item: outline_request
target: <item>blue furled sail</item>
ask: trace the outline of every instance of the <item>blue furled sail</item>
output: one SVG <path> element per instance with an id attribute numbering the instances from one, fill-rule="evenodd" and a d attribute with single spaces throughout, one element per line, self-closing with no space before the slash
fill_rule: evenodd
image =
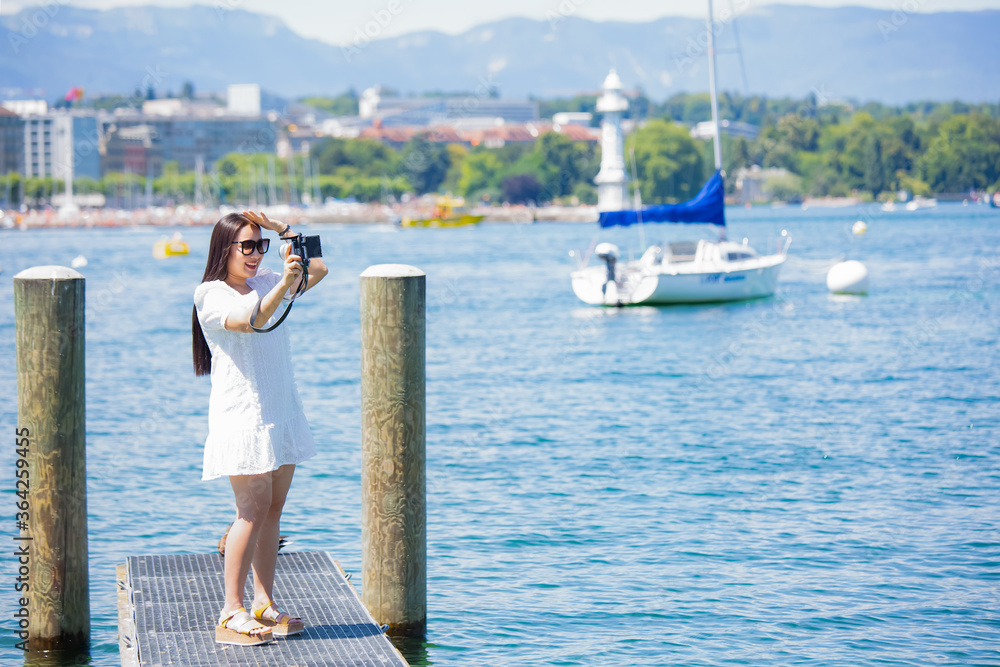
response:
<path id="1" fill-rule="evenodd" d="M 658 205 L 641 208 L 641 222 L 646 223 L 668 222 L 712 224 L 725 227 L 724 206 L 724 186 L 721 173 L 717 170 L 694 198 L 686 202 L 672 205 Z M 614 226 L 629 226 L 639 222 L 639 211 L 633 210 L 608 211 L 600 213 L 599 223 L 602 228 Z"/>

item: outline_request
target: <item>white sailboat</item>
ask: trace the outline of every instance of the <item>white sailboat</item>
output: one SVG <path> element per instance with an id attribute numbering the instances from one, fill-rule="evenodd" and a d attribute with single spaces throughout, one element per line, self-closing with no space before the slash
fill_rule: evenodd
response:
<path id="1" fill-rule="evenodd" d="M 714 130 L 714 154 L 716 171 L 695 198 L 680 204 L 600 212 L 601 227 L 622 226 L 654 222 L 699 223 L 714 225 L 720 230 L 718 242 L 705 240 L 649 246 L 638 260 L 619 262 L 617 246 L 601 242 L 593 253 L 603 261 L 603 265 L 585 266 L 571 274 L 573 291 L 584 303 L 607 306 L 652 305 L 729 301 L 765 297 L 774 294 L 781 266 L 786 260 L 790 238 L 784 230 L 774 255 L 760 255 L 746 243 L 733 243 L 725 240 L 724 187 L 722 177 L 712 18 L 712 4 L 709 0 L 707 26 L 711 101 Z M 614 144 L 615 127 L 606 133 L 605 151 Z M 596 180 L 600 186 L 611 177 L 606 176 L 602 158 L 602 172 Z M 620 170 L 619 159 L 609 161 L 614 175 Z M 619 175 L 618 182 L 611 188 L 623 187 L 624 179 Z M 611 201 L 622 201 L 616 190 Z"/>

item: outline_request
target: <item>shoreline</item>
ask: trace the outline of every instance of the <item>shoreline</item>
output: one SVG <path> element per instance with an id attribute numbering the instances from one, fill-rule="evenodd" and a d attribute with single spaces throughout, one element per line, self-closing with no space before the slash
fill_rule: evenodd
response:
<path id="1" fill-rule="evenodd" d="M 211 226 L 226 213 L 248 209 L 231 207 L 203 208 L 181 206 L 173 208 L 159 207 L 148 209 L 61 209 L 33 210 L 26 213 L 15 213 L 2 218 L 3 229 L 110 227 L 134 227 L 138 226 L 161 227 Z M 420 215 L 417 211 L 391 208 L 383 205 L 345 203 L 317 209 L 299 209 L 288 206 L 250 207 L 264 212 L 270 218 L 292 224 L 397 224 L 402 217 Z M 544 207 L 511 206 L 473 208 L 472 215 L 484 215 L 484 223 L 530 224 L 537 222 L 590 223 L 597 221 L 597 212 L 594 206 L 552 206 Z"/>

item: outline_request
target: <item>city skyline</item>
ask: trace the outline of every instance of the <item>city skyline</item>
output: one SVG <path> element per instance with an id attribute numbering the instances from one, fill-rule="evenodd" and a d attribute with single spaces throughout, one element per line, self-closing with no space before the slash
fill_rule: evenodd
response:
<path id="1" fill-rule="evenodd" d="M 554 0 L 540 3 L 535 0 L 510 0 L 502 5 L 495 3 L 470 3 L 457 0 L 425 0 L 415 3 L 405 0 L 376 0 L 354 4 L 345 10 L 322 0 L 296 0 L 277 5 L 266 0 L 205 0 L 201 2 L 186 0 L 75 0 L 59 4 L 99 10 L 131 6 L 185 7 L 200 4 L 225 10 L 243 10 L 276 16 L 300 35 L 336 45 L 350 44 L 356 31 L 373 21 L 378 23 L 378 37 L 391 37 L 424 30 L 436 30 L 449 34 L 460 34 L 481 24 L 506 18 L 521 17 L 542 20 L 571 16 L 597 21 L 639 22 L 669 16 L 697 17 L 704 14 L 706 0 L 678 0 L 666 6 L 651 0 L 637 0 L 625 6 L 611 0 Z M 890 14 L 895 11 L 924 13 L 1000 9 L 1000 0 L 802 0 L 794 3 L 777 0 L 717 0 L 715 4 L 716 16 L 728 11 L 741 14 L 761 9 L 769 5 L 796 5 L 820 7 L 863 7 L 884 10 Z M 6 0 L 0 10 L 3 15 L 41 4 L 32 0 Z"/>

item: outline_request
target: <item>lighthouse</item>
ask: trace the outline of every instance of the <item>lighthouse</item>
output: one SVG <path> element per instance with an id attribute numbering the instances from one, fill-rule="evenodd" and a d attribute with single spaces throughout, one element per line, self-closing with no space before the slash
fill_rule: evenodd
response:
<path id="1" fill-rule="evenodd" d="M 621 93 L 623 87 L 621 80 L 613 67 L 603 82 L 603 95 L 597 100 L 596 110 L 604 114 L 601 126 L 601 163 L 600 170 L 594 181 L 598 190 L 598 211 L 613 211 L 622 210 L 627 200 L 627 177 L 625 169 L 621 115 L 628 107 L 628 102 Z"/>

